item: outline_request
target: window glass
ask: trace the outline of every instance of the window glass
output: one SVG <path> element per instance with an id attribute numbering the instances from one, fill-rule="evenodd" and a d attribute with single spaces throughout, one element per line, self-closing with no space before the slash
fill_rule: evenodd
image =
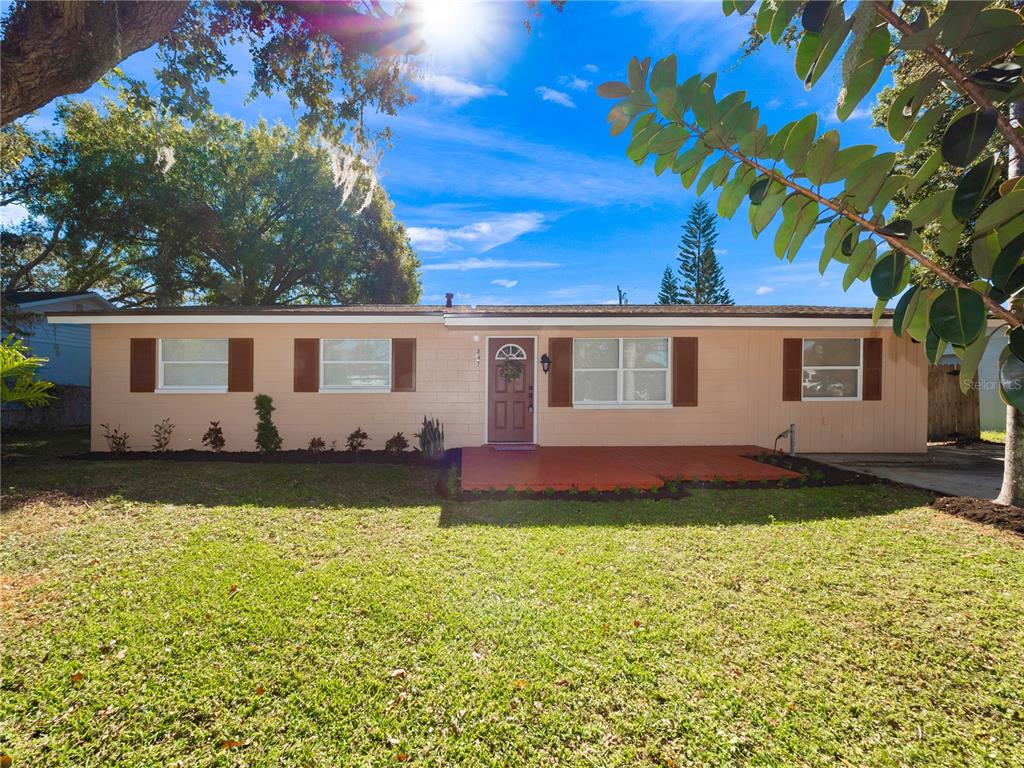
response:
<path id="1" fill-rule="evenodd" d="M 343 340 L 327 339 L 323 344 L 324 362 L 390 362 L 390 345 L 387 339 L 351 339 Z"/>
<path id="2" fill-rule="evenodd" d="M 605 371 L 579 370 L 574 373 L 574 397 L 576 402 L 583 403 L 608 403 L 617 401 L 618 374 L 616 370 Z"/>
<path id="3" fill-rule="evenodd" d="M 228 356 L 228 339 L 162 339 L 162 359 L 166 362 L 227 362 Z"/>
<path id="4" fill-rule="evenodd" d="M 574 344 L 574 369 L 599 369 L 606 368 L 617 369 L 619 364 L 618 353 L 619 339 L 575 339 Z"/>
<path id="5" fill-rule="evenodd" d="M 390 387 L 390 365 L 386 363 L 351 363 L 349 364 L 328 364 L 324 365 L 323 386 L 330 386 L 360 388 Z"/>
<path id="6" fill-rule="evenodd" d="M 805 339 L 803 345 L 803 363 L 805 367 L 840 366 L 851 366 L 856 367 L 860 365 L 860 353 L 861 343 L 860 339 L 855 338 L 851 339 Z"/>
<path id="7" fill-rule="evenodd" d="M 623 339 L 623 365 L 624 369 L 637 368 L 668 368 L 668 339 Z"/>
<path id="8" fill-rule="evenodd" d="M 161 387 L 187 389 L 226 389 L 228 382 L 228 339 L 161 339 L 160 343 L 161 369 Z"/>
<path id="9" fill-rule="evenodd" d="M 663 402 L 667 400 L 667 376 L 665 372 L 659 371 L 640 371 L 626 370 L 623 375 L 623 399 L 627 401 L 644 401 Z"/>
<path id="10" fill-rule="evenodd" d="M 331 389 L 367 389 L 388 390 L 391 385 L 391 344 L 389 339 L 325 339 L 322 343 L 321 387 Z"/>
<path id="11" fill-rule="evenodd" d="M 858 368 L 847 369 L 835 368 L 815 369 L 804 370 L 803 387 L 803 398 L 858 398 Z"/>
<path id="12" fill-rule="evenodd" d="M 669 340 L 665 338 L 629 338 L 625 339 L 574 339 L 574 403 L 582 404 L 620 405 L 650 403 L 666 404 L 669 400 Z"/>

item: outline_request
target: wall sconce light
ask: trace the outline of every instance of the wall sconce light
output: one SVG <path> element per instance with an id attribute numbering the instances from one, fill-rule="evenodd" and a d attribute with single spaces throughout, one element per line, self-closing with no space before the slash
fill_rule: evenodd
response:
<path id="1" fill-rule="evenodd" d="M 545 353 L 541 356 L 540 361 L 541 367 L 544 374 L 548 374 L 550 369 L 551 364 L 551 360 L 549 356 Z"/>
<path id="2" fill-rule="evenodd" d="M 477 366 L 479 367 L 481 362 L 480 350 L 479 347 L 476 351 L 475 360 Z"/>

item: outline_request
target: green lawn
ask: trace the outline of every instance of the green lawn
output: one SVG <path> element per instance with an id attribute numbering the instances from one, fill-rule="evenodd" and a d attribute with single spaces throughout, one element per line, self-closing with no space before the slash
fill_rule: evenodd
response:
<path id="1" fill-rule="evenodd" d="M 981 439 L 989 442 L 998 443 L 1005 443 L 1005 430 L 982 430 L 981 435 Z"/>
<path id="2" fill-rule="evenodd" d="M 7 441 L 19 458 L 4 465 L 2 670 L 0 676 L 0 747 L 18 766 L 291 765 L 573 766 L 796 765 L 923 766 L 1024 765 L 1024 541 L 928 509 L 921 494 L 882 486 L 821 489 L 702 491 L 682 501 L 442 503 L 432 494 L 433 472 L 388 466 L 197 464 L 47 460 L 44 446 Z"/>

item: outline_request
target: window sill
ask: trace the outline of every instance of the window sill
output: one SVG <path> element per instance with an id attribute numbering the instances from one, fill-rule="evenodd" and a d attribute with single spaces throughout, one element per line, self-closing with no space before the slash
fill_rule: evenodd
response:
<path id="1" fill-rule="evenodd" d="M 647 410 L 670 409 L 673 407 L 672 403 L 661 403 L 639 402 L 637 403 L 573 403 L 573 408 L 581 410 Z"/>
<path id="2" fill-rule="evenodd" d="M 834 402 L 861 402 L 863 398 L 859 396 L 857 397 L 809 397 L 803 396 L 800 401 L 801 402 L 813 403 Z"/>
<path id="3" fill-rule="evenodd" d="M 383 394 L 392 392 L 390 387 L 386 388 L 325 388 L 321 387 L 317 392 L 321 394 Z"/>
<path id="4" fill-rule="evenodd" d="M 169 388 L 166 387 L 154 389 L 154 393 L 159 394 L 228 394 L 228 387 L 218 388 Z"/>

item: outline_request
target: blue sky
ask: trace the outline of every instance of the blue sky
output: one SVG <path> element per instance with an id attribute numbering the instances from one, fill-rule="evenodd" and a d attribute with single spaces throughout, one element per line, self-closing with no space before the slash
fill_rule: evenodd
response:
<path id="1" fill-rule="evenodd" d="M 870 96 L 841 127 L 833 116 L 840 83 L 837 65 L 808 93 L 793 72 L 792 54 L 769 45 L 741 62 L 739 52 L 750 21 L 721 15 L 721 2 L 616 4 L 570 0 L 562 14 L 546 7 L 528 36 L 520 23 L 528 15 L 524 2 L 479 5 L 458 15 L 464 26 L 418 63 L 420 74 L 412 89 L 418 100 L 395 117 L 374 116 L 374 123 L 391 126 L 396 138 L 381 160 L 379 174 L 423 264 L 423 303 L 437 303 L 451 290 L 460 304 L 527 303 L 601 303 L 613 301 L 620 284 L 633 304 L 654 302 L 663 267 L 674 263 L 683 221 L 696 196 L 669 173 L 656 179 L 649 163 L 640 169 L 625 158 L 626 136 L 610 137 L 604 117 L 611 104 L 594 93 L 598 82 L 623 79 L 629 56 L 678 54 L 680 76 L 719 70 L 719 94 L 745 89 L 771 130 L 812 111 L 819 112 L 819 131 L 839 126 L 843 144 L 872 143 L 892 148 L 886 131 L 870 127 Z M 721 220 L 718 252 L 733 299 L 742 305 L 799 303 L 872 306 L 875 298 L 864 283 L 842 292 L 840 268 L 818 275 L 817 260 L 823 233 L 813 234 L 794 264 L 782 263 L 772 254 L 772 230 L 753 240 L 744 206 L 732 221 Z M 242 50 L 237 57 L 238 78 L 212 88 L 215 109 L 253 123 L 261 118 L 293 122 L 284 96 L 245 103 L 249 83 L 247 58 Z M 149 50 L 131 57 L 123 67 L 133 75 L 150 76 L 156 59 Z M 52 119 L 51 106 L 30 119 L 37 126 Z M 79 98 L 98 99 L 105 94 L 98 85 Z M 714 206 L 717 191 L 704 193 Z"/>

